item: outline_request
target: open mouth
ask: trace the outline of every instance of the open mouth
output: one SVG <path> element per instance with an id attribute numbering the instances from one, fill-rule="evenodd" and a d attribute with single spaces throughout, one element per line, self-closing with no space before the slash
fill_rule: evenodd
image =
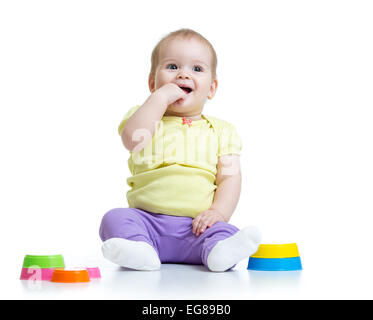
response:
<path id="1" fill-rule="evenodd" d="M 180 86 L 181 89 L 188 94 L 193 91 L 191 88 L 187 87 Z"/>

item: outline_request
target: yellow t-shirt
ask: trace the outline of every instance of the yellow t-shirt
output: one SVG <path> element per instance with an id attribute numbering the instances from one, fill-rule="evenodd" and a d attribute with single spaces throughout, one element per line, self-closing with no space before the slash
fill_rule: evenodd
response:
<path id="1" fill-rule="evenodd" d="M 216 187 L 215 182 L 216 178 L 218 158 L 224 155 L 240 153 L 242 147 L 241 140 L 233 126 L 227 122 L 213 117 L 202 115 L 202 120 L 193 120 L 191 124 L 183 123 L 182 117 L 164 116 L 159 123 L 151 141 L 139 152 L 131 152 L 128 161 L 129 168 L 132 175 L 126 181 L 131 188 L 127 193 L 128 206 L 157 213 L 181 216 L 195 217 L 201 212 L 209 209 L 212 204 Z M 126 122 L 141 106 L 136 106 L 128 111 L 118 128 L 119 135 Z M 139 130 L 136 134 L 141 142 L 141 136 L 149 133 Z"/>

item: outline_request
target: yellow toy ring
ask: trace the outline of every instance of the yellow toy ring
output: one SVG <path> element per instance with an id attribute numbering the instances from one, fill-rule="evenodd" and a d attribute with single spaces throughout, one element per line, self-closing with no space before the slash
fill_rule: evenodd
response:
<path id="1" fill-rule="evenodd" d="M 299 257 L 299 253 L 298 248 L 296 243 L 292 243 L 288 244 L 261 244 L 258 249 L 256 253 L 250 257 L 257 258 L 286 258 Z"/>

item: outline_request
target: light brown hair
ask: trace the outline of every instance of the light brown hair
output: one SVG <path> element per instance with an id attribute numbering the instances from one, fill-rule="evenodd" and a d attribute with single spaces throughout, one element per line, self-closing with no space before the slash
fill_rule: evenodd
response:
<path id="1" fill-rule="evenodd" d="M 172 32 L 167 35 L 160 40 L 155 47 L 152 52 L 151 59 L 151 66 L 150 75 L 154 76 L 158 65 L 160 48 L 164 43 L 177 37 L 180 37 L 186 39 L 196 38 L 208 46 L 211 52 L 212 57 L 211 66 L 211 70 L 212 78 L 215 79 L 216 77 L 217 60 L 217 56 L 215 51 L 211 43 L 207 39 L 197 32 L 191 29 L 183 28 Z"/>

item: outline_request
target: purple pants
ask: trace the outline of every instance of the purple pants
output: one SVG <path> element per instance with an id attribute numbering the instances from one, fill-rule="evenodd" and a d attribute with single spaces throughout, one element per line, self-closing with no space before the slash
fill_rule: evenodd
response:
<path id="1" fill-rule="evenodd" d="M 203 264 L 207 267 L 207 259 L 208 255 L 217 242 L 231 236 L 240 229 L 230 224 L 223 222 L 217 222 L 212 227 L 208 228 L 197 238 L 192 231 L 192 222 L 193 218 L 152 213 L 142 210 L 134 208 L 116 208 L 105 214 L 102 220 L 99 233 L 103 242 L 111 238 L 122 238 L 137 241 L 144 241 L 151 245 L 156 251 L 162 263 L 172 263 Z"/>

